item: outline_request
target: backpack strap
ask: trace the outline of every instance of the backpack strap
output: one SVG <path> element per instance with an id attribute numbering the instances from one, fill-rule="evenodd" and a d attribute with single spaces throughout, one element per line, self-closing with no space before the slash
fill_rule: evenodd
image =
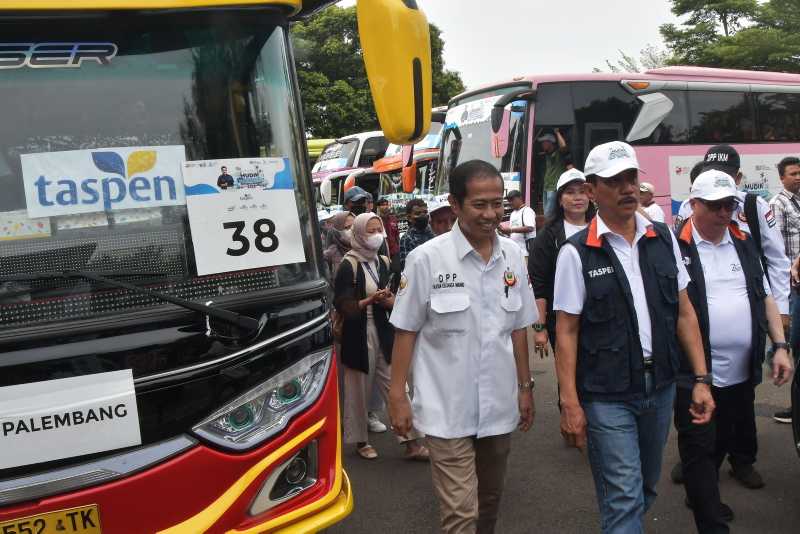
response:
<path id="1" fill-rule="evenodd" d="M 767 260 L 764 254 L 762 243 L 762 236 L 760 230 L 760 219 L 758 214 L 757 203 L 758 195 L 751 193 L 747 193 L 745 197 L 744 208 L 745 217 L 750 230 L 750 234 L 760 257 L 762 268 L 769 282 L 769 278 L 767 264 Z"/>
<path id="2" fill-rule="evenodd" d="M 344 254 L 343 261 L 346 260 L 350 263 L 353 274 L 353 280 L 352 284 L 355 288 L 357 281 L 357 263 L 356 259 L 348 254 Z"/>

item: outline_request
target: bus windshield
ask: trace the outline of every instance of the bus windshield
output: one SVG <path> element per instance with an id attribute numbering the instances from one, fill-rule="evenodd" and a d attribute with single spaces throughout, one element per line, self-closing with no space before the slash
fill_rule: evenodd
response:
<path id="1" fill-rule="evenodd" d="M 506 189 L 519 189 L 524 169 L 525 132 L 524 121 L 527 103 L 522 101 L 511 104 L 511 114 L 509 126 L 509 147 L 506 155 L 501 158 L 494 158 L 491 148 L 491 112 L 495 102 L 503 95 L 493 92 L 488 95 L 480 96 L 449 108 L 441 135 L 441 164 L 437 174 L 436 194 L 443 194 L 449 192 L 448 177 L 451 170 L 460 163 L 475 159 L 483 160 L 491 163 L 500 170 L 506 184 Z"/>
<path id="2" fill-rule="evenodd" d="M 326 146 L 315 164 L 313 168 L 313 172 L 323 172 L 346 168 L 354 166 L 354 158 L 360 141 L 357 137 L 340 141 L 337 141 Z"/>
<path id="3" fill-rule="evenodd" d="M 302 165 L 299 119 L 288 57 L 285 21 L 279 11 L 265 8 L 242 11 L 215 11 L 191 13 L 110 13 L 85 18 L 5 19 L 0 26 L 0 183 L 0 332 L 57 321 L 84 319 L 162 305 L 160 300 L 81 277 L 33 276 L 37 273 L 92 271 L 185 299 L 201 301 L 274 289 L 318 278 L 309 214 L 311 199 L 310 182 Z M 200 276 L 195 253 L 204 236 L 190 227 L 182 174 L 183 162 L 224 158 L 283 158 L 289 168 L 300 227 L 299 262 Z M 159 173 L 151 182 L 136 175 L 152 168 Z M 250 175 L 225 170 L 240 181 Z M 53 183 L 45 189 L 44 168 Z M 230 249 L 237 251 L 235 237 Z"/>

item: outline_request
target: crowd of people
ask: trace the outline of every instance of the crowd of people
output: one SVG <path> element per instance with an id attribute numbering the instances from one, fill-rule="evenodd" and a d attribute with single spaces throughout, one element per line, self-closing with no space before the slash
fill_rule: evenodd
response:
<path id="1" fill-rule="evenodd" d="M 536 215 L 517 190 L 504 195 L 503 177 L 490 163 L 474 160 L 457 165 L 449 175 L 449 203 L 409 200 L 405 210 L 409 230 L 401 236 L 387 203 L 354 186 L 346 194 L 345 211 L 324 220 L 324 255 L 331 268 L 334 291 L 336 350 L 343 368 L 343 438 L 365 460 L 379 455 L 369 442 L 369 430 L 387 430 L 373 414 L 385 402 L 393 429 L 407 459 L 429 461 L 444 533 L 494 532 L 513 430 L 527 431 L 534 422 L 533 380 L 529 368 L 528 328 L 532 328 L 535 351 L 554 349 L 562 436 L 569 445 L 586 450 L 594 480 L 603 533 L 642 532 L 643 517 L 654 502 L 668 433 L 675 425 L 681 462 L 671 468 L 671 480 L 685 485 L 686 499 L 699 533 L 727 533 L 735 512 L 720 499 L 718 476 L 727 457 L 732 478 L 751 490 L 765 486 L 756 464 L 758 443 L 755 420 L 755 390 L 762 381 L 766 354 L 768 377 L 778 386 L 789 383 L 795 368 L 790 353 L 800 349 L 800 307 L 789 280 L 800 283 L 800 158 L 786 158 L 776 164 L 784 189 L 769 202 L 739 190 L 742 177 L 739 154 L 729 145 L 712 146 L 692 170 L 690 195 L 681 207 L 673 227 L 668 227 L 653 184 L 639 181 L 639 164 L 633 146 L 612 141 L 591 149 L 581 172 L 571 164 L 560 169 L 543 226 L 537 228 Z M 780 411 L 774 420 L 791 423 L 791 411 Z M 556 154 L 564 139 L 544 139 Z M 504 223 L 506 201 L 513 211 Z"/>

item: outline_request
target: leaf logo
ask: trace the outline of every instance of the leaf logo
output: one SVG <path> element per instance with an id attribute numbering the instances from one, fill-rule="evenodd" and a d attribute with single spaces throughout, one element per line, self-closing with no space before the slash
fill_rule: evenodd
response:
<path id="1" fill-rule="evenodd" d="M 127 165 L 121 156 L 115 152 L 92 152 L 92 158 L 94 163 L 97 168 L 102 171 L 117 174 L 123 177 L 129 178 L 135 174 L 145 172 L 152 169 L 155 165 L 157 160 L 157 155 L 155 151 L 134 151 L 128 156 Z"/>

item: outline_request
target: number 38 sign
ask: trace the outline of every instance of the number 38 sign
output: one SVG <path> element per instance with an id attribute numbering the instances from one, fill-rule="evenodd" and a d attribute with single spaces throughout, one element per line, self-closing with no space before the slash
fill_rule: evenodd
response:
<path id="1" fill-rule="evenodd" d="M 244 158 L 237 159 L 184 162 L 183 170 L 187 205 L 198 275 L 203 275 L 301 262 L 305 262 L 305 257 L 294 189 L 294 183 L 288 158 Z"/>

